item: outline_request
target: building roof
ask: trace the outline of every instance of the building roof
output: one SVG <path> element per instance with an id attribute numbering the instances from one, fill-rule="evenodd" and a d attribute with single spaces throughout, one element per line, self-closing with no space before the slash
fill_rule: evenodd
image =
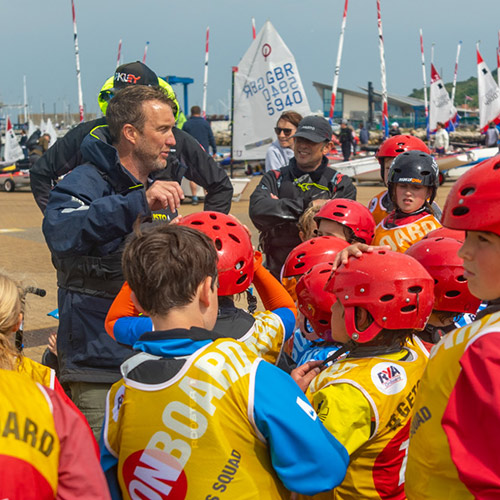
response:
<path id="1" fill-rule="evenodd" d="M 425 104 L 423 100 L 411 97 L 397 95 L 388 93 L 388 99 L 394 103 L 412 107 L 423 107 Z M 348 95 L 352 95 L 360 97 L 367 97 L 368 89 L 365 87 L 359 87 L 362 92 L 352 90 L 338 87 L 338 91 Z M 321 98 L 323 90 L 332 91 L 332 85 L 323 84 L 318 82 L 313 82 L 313 85 L 317 90 Z M 382 95 L 381 91 L 375 90 L 374 88 L 373 92 L 375 100 L 380 100 Z"/>

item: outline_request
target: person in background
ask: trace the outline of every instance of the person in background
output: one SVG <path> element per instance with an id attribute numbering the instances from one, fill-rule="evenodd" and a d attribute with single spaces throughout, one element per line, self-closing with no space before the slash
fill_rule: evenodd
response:
<path id="1" fill-rule="evenodd" d="M 370 133 L 368 129 L 362 124 L 360 126 L 359 138 L 361 146 L 361 148 L 364 146 L 368 145 L 370 138 Z"/>
<path id="2" fill-rule="evenodd" d="M 389 136 L 393 137 L 391 136 L 401 135 L 401 133 L 398 122 L 393 122 L 389 131 Z"/>
<path id="3" fill-rule="evenodd" d="M 270 145 L 266 153 L 265 164 L 265 171 L 274 170 L 278 170 L 282 167 L 288 165 L 290 159 L 294 156 L 294 152 L 293 148 L 294 142 L 293 136 L 297 129 L 299 123 L 302 119 L 302 115 L 293 111 L 286 111 L 280 116 L 274 129 L 278 139 Z"/>
<path id="4" fill-rule="evenodd" d="M 201 108 L 196 105 L 191 107 L 191 115 L 183 124 L 182 129 L 196 139 L 207 153 L 209 153 L 209 147 L 212 147 L 212 156 L 215 157 L 217 150 L 215 139 L 209 122 L 205 118 L 201 116 Z M 196 206 L 199 202 L 197 194 L 197 184 L 190 180 L 190 187 L 192 194 L 192 204 Z"/>
<path id="5" fill-rule="evenodd" d="M 348 161 L 352 155 L 355 145 L 355 137 L 352 128 L 348 126 L 348 121 L 344 118 L 341 123 L 341 128 L 338 137 L 338 139 L 341 145 L 342 153 L 343 157 L 343 161 Z"/>
<path id="6" fill-rule="evenodd" d="M 496 147 L 498 143 L 499 139 L 499 133 L 497 128 L 494 122 L 492 122 L 494 121 L 490 122 L 489 126 L 485 133 L 485 147 L 489 148 L 490 147 Z"/>
<path id="7" fill-rule="evenodd" d="M 325 118 L 318 116 L 309 116 L 302 119 L 294 136 L 295 141 L 294 146 L 295 155 L 286 167 L 266 172 L 250 198 L 249 215 L 256 228 L 260 231 L 260 241 L 266 257 L 266 267 L 279 279 L 282 266 L 290 250 L 300 243 L 299 231 L 297 227 L 298 219 L 311 203 L 316 204 L 322 199 L 345 198 L 356 199 L 356 188 L 351 179 L 328 165 L 328 159 L 325 155 L 330 151 L 332 144 L 331 138 L 332 134 L 331 127 Z"/>
<path id="8" fill-rule="evenodd" d="M 444 154 L 447 152 L 449 145 L 449 135 L 443 123 L 438 121 L 434 141 L 434 150 L 436 154 Z"/>

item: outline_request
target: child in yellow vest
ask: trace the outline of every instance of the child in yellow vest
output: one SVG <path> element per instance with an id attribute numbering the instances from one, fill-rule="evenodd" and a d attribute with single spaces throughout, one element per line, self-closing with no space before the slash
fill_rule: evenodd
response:
<path id="1" fill-rule="evenodd" d="M 463 262 L 469 290 L 475 296 L 487 302 L 487 307 L 478 314 L 475 322 L 448 333 L 432 350 L 427 368 L 422 378 L 414 408 L 406 478 L 406 495 L 411 500 L 442 499 L 447 498 L 455 500 L 500 498 L 500 437 L 497 431 L 500 425 L 500 206 L 498 195 L 500 188 L 500 158 L 496 156 L 471 169 L 457 180 L 449 194 L 443 212 L 444 227 L 466 231 L 466 239 L 458 253 Z"/>
<path id="2" fill-rule="evenodd" d="M 74 498 L 106 500 L 110 498 L 105 479 L 97 459 L 94 437 L 80 412 L 66 402 L 53 388 L 56 378 L 45 367 L 20 355 L 13 347 L 10 338 L 18 328 L 22 318 L 24 292 L 13 280 L 0 273 L 0 423 L 2 430 L 0 434 L 0 498 L 22 498 L 28 500 L 44 500 L 60 498 Z"/>
<path id="3" fill-rule="evenodd" d="M 436 217 L 431 206 L 436 194 L 438 185 L 438 168 L 434 159 L 428 154 L 417 151 L 410 151 L 399 154 L 391 165 L 388 176 L 388 191 L 395 208 L 376 228 L 372 245 L 389 245 L 393 251 L 405 252 L 410 246 L 418 241 L 431 231 L 442 226 Z"/>
<path id="4" fill-rule="evenodd" d="M 387 179 L 390 166 L 395 157 L 406 151 L 421 151 L 430 154 L 431 152 L 424 142 L 415 136 L 407 135 L 397 135 L 388 138 L 382 143 L 376 155 L 378 161 L 380 165 L 380 175 L 383 182 L 387 187 Z M 387 216 L 391 213 L 394 208 L 387 189 L 374 196 L 370 202 L 368 207 L 374 219 L 377 225 Z"/>
<path id="5" fill-rule="evenodd" d="M 131 239 L 125 247 L 122 262 L 125 277 L 130 285 L 135 306 L 153 319 L 154 331 L 142 335 L 140 344 L 136 343 L 137 353 L 121 365 L 123 379 L 112 386 L 108 395 L 101 451 L 101 461 L 113 493 L 118 498 L 245 498 L 274 499 L 289 498 L 289 490 L 312 494 L 330 489 L 340 483 L 344 477 L 348 459 L 346 449 L 326 431 L 302 392 L 289 375 L 259 357 L 243 343 L 219 334 L 214 328 L 218 314 L 216 244 L 205 234 L 190 227 L 175 225 L 160 225 Z"/>
<path id="6" fill-rule="evenodd" d="M 420 264 L 406 255 L 384 250 L 374 250 L 357 258 L 352 258 L 333 273 L 325 289 L 336 296 L 331 315 L 331 337 L 345 346 L 334 355 L 348 351 L 348 355 L 334 363 L 313 379 L 306 393 L 323 424 L 346 448 L 351 458 L 345 480 L 335 490 L 313 497 L 320 499 L 404 499 L 404 472 L 410 422 L 416 391 L 427 360 L 426 356 L 419 350 L 410 348 L 406 342 L 413 332 L 424 328 L 433 306 L 433 280 Z"/>

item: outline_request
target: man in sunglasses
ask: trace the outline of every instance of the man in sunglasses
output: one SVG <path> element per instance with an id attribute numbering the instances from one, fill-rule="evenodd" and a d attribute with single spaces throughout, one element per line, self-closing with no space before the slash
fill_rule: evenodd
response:
<path id="1" fill-rule="evenodd" d="M 277 170 L 284 166 L 288 165 L 289 161 L 294 155 L 293 147 L 294 141 L 293 137 L 299 124 L 303 117 L 299 113 L 292 111 L 285 111 L 278 120 L 275 129 L 277 140 L 270 145 L 266 153 L 265 164 L 265 171 L 273 170 Z"/>
<path id="2" fill-rule="evenodd" d="M 332 146 L 332 133 L 331 126 L 325 118 L 317 116 L 309 116 L 301 120 L 294 136 L 294 158 L 290 159 L 288 165 L 279 169 L 266 172 L 250 198 L 249 214 L 255 226 L 260 232 L 260 243 L 266 256 L 266 266 L 278 279 L 283 264 L 290 250 L 300 243 L 297 224 L 299 218 L 309 205 L 323 199 L 343 198 L 356 199 L 356 189 L 350 178 L 329 167 L 326 155 Z"/>

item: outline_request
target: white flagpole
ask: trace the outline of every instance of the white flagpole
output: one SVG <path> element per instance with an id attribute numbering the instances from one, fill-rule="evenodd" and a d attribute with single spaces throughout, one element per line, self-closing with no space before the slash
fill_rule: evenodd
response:
<path id="1" fill-rule="evenodd" d="M 74 2 L 75 1 L 71 0 L 72 8 L 73 25 L 75 54 L 76 64 L 77 81 L 78 87 L 78 94 L 79 110 L 80 122 L 84 122 L 83 94 L 82 91 L 81 80 L 81 76 L 79 56 L 79 52 L 78 41 L 76 20 Z"/>
<path id="2" fill-rule="evenodd" d="M 144 65 L 146 62 L 147 53 L 149 44 L 151 42 L 147 41 L 145 47 L 143 56 L 143 60 L 142 61 Z"/>
<path id="3" fill-rule="evenodd" d="M 456 87 L 457 79 L 457 75 L 459 59 L 461 49 L 462 41 L 460 41 L 457 47 L 457 51 L 455 64 L 454 75 L 452 91 L 451 98 L 451 102 L 453 106 L 454 104 Z"/>
<path id="4" fill-rule="evenodd" d="M 500 87 L 500 29 L 498 32 L 498 38 L 497 57 L 497 78 L 498 84 Z"/>
<path id="5" fill-rule="evenodd" d="M 333 81 L 330 108 L 329 115 L 330 121 L 333 121 L 334 112 L 336 96 L 339 76 L 343 45 L 344 35 L 346 24 L 346 20 L 348 5 L 348 0 L 345 0 L 342 23 L 341 26 L 338 49 Z"/>
<path id="6" fill-rule="evenodd" d="M 420 30 L 420 41 L 421 53 L 422 69 L 423 79 L 424 97 L 424 101 L 425 113 L 426 121 L 428 118 L 428 105 L 427 86 L 426 82 L 425 59 L 424 54 L 423 37 L 423 33 L 421 28 Z"/>
<path id="7" fill-rule="evenodd" d="M 385 59 L 384 48 L 383 33 L 381 15 L 380 0 L 377 0 L 377 13 L 378 21 L 379 43 L 381 70 L 382 101 L 382 118 L 384 130 L 384 137 L 387 138 L 389 134 L 388 105 L 386 78 Z"/>
<path id="8" fill-rule="evenodd" d="M 118 49 L 117 60 L 116 67 L 119 67 L 121 62 L 121 55 L 122 39 L 120 39 L 119 42 Z"/>
<path id="9" fill-rule="evenodd" d="M 208 74 L 209 49 L 209 27 L 207 27 L 206 34 L 205 54 L 204 73 L 203 92 L 202 115 L 205 119 L 206 115 L 207 94 Z"/>

